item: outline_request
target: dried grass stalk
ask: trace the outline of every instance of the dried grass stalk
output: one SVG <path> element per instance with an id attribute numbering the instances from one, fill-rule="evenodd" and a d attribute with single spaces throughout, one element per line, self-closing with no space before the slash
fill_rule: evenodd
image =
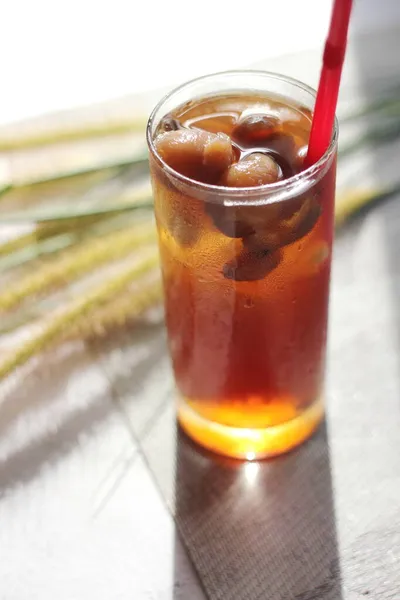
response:
<path id="1" fill-rule="evenodd" d="M 156 235 L 154 224 L 150 222 L 139 227 L 129 227 L 118 232 L 114 232 L 99 238 L 91 239 L 63 252 L 57 259 L 45 264 L 32 273 L 20 279 L 12 286 L 0 294 L 0 311 L 6 311 L 16 307 L 24 300 L 30 296 L 37 295 L 64 285 L 79 278 L 84 274 L 101 265 L 125 256 L 134 249 L 151 242 L 155 241 Z"/>
<path id="2" fill-rule="evenodd" d="M 78 321 L 97 308 L 102 306 L 127 286 L 155 267 L 158 263 L 158 253 L 154 252 L 134 266 L 129 265 L 112 277 L 108 278 L 103 284 L 87 291 L 79 298 L 70 302 L 53 314 L 37 332 L 32 334 L 30 338 L 19 345 L 0 362 L 0 379 L 10 374 L 14 369 L 23 365 L 32 357 L 45 349 L 60 337 L 70 328 L 74 327 Z"/>

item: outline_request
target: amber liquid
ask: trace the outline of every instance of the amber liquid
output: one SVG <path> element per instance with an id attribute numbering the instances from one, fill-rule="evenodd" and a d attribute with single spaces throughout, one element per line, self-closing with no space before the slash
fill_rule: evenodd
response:
<path id="1" fill-rule="evenodd" d="M 275 254 L 279 257 L 273 265 L 257 264 L 259 254 L 254 254 L 254 264 L 246 265 L 251 274 L 240 272 L 246 239 L 240 236 L 241 217 L 232 209 L 221 216 L 214 198 L 202 196 L 174 183 L 153 158 L 151 164 L 164 284 L 166 317 L 170 349 L 179 397 L 178 416 L 183 427 L 194 439 L 211 449 L 231 456 L 252 458 L 285 452 L 309 436 L 322 418 L 322 404 L 332 239 L 335 178 L 335 162 L 307 194 L 318 203 L 318 217 L 311 229 L 284 243 Z M 201 128 L 211 132 L 221 131 L 231 136 L 240 156 L 255 150 L 266 150 L 275 157 L 285 179 L 300 172 L 311 125 L 310 111 L 283 99 L 237 95 L 210 98 L 190 103 L 177 109 L 172 116 L 184 127 Z M 243 111 L 255 112 L 264 110 L 279 120 L 278 135 L 255 141 L 235 138 L 234 127 Z M 254 207 L 263 221 L 279 228 L 271 214 L 271 206 Z"/>

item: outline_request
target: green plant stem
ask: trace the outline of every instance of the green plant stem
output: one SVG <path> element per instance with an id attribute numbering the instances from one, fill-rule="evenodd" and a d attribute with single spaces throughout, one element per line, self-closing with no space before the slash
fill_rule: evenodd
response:
<path id="1" fill-rule="evenodd" d="M 105 137 L 113 135 L 118 135 L 126 133 L 142 133 L 145 129 L 147 119 L 144 117 L 133 117 L 135 118 L 122 119 L 113 123 L 95 123 L 88 125 L 75 127 L 70 125 L 64 129 L 52 130 L 42 132 L 22 135 L 15 134 L 7 136 L 0 134 L 0 152 L 7 152 L 60 143 L 70 142 L 97 137 Z"/>
<path id="2" fill-rule="evenodd" d="M 346 158 L 355 152 L 367 146 L 374 147 L 378 144 L 381 144 L 395 140 L 400 136 L 400 119 L 399 121 L 388 123 L 383 127 L 376 127 L 372 128 L 347 145 L 340 148 L 338 157 L 341 159 Z"/>
<path id="3" fill-rule="evenodd" d="M 361 213 L 366 209 L 377 203 L 390 198 L 400 193 L 400 183 L 387 188 L 380 188 L 358 189 L 350 191 L 338 198 L 335 205 L 335 226 L 340 227 L 347 221 L 353 217 Z"/>
<path id="4" fill-rule="evenodd" d="M 392 95 L 375 100 L 363 106 L 359 109 L 345 116 L 340 119 L 341 123 L 351 123 L 361 118 L 372 115 L 383 116 L 389 116 L 391 117 L 400 115 L 400 110 L 399 89 L 391 93 Z"/>
<path id="5" fill-rule="evenodd" d="M 123 161 L 119 160 L 113 161 L 100 165 L 89 167 L 85 167 L 81 169 L 76 169 L 63 173 L 57 172 L 52 175 L 44 177 L 40 177 L 31 181 L 22 183 L 11 183 L 0 190 L 0 198 L 6 198 L 8 194 L 13 192 L 34 193 L 41 186 L 49 184 L 66 183 L 75 179 L 80 179 L 87 176 L 110 172 L 111 177 L 130 168 L 137 166 L 144 165 L 148 162 L 148 157 L 147 152 L 144 152 L 134 155 L 128 160 Z"/>
<path id="6" fill-rule="evenodd" d="M 29 245 L 10 255 L 1 257 L 0 260 L 0 273 L 4 272 L 8 270 L 22 266 L 22 265 L 47 255 L 51 255 L 66 249 L 77 241 L 77 237 L 72 232 L 58 235 L 37 243 Z"/>
<path id="7" fill-rule="evenodd" d="M 50 223 L 58 221 L 69 220 L 72 218 L 93 217 L 112 215 L 139 209 L 150 209 L 153 205 L 152 197 L 148 197 L 140 201 L 122 203 L 109 206 L 100 206 L 88 209 L 86 208 L 72 210 L 68 207 L 62 207 L 50 211 L 46 209 L 29 210 L 10 213 L 1 214 L 1 221 L 6 224 L 27 223 Z"/>
<path id="8" fill-rule="evenodd" d="M 92 236 L 104 235 L 125 228 L 130 224 L 134 225 L 144 221 L 148 222 L 148 213 L 141 221 L 136 213 L 117 215 L 110 218 L 101 217 L 76 219 L 40 225 L 35 231 L 5 243 L 5 248 L 0 244 L 0 273 L 44 257 L 50 257 L 61 250 L 64 250 L 84 241 Z M 17 242 L 11 248 L 7 245 L 13 242 Z"/>

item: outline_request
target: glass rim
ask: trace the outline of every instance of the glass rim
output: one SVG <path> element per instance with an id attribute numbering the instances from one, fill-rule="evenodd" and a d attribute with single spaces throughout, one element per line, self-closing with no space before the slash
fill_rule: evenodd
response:
<path id="1" fill-rule="evenodd" d="M 162 97 L 152 111 L 147 122 L 146 131 L 147 144 L 152 154 L 167 173 L 185 185 L 203 192 L 211 193 L 217 196 L 222 196 L 239 199 L 242 195 L 251 196 L 257 196 L 261 194 L 279 194 L 279 192 L 288 192 L 297 187 L 301 182 L 310 180 L 321 171 L 335 153 L 338 140 L 338 121 L 335 115 L 333 132 L 329 146 L 318 161 L 303 171 L 286 179 L 272 183 L 248 187 L 232 187 L 203 183 L 190 178 L 180 173 L 168 165 L 157 152 L 152 135 L 152 128 L 157 114 L 164 104 L 176 94 L 196 83 L 224 76 L 246 76 L 250 75 L 265 77 L 290 84 L 308 93 L 315 99 L 317 92 L 314 88 L 292 77 L 273 72 L 261 70 L 243 70 L 230 70 L 212 73 L 192 79 L 174 88 Z"/>

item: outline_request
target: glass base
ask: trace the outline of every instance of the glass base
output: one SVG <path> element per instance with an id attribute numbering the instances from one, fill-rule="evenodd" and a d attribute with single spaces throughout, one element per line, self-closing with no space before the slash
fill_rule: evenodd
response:
<path id="1" fill-rule="evenodd" d="M 219 454 L 235 458 L 251 460 L 279 455 L 289 451 L 310 437 L 320 423 L 324 415 L 324 403 L 320 398 L 295 418 L 287 422 L 265 428 L 242 428 L 227 426 L 204 418 L 191 408 L 184 399 L 179 399 L 177 409 L 179 422 L 185 432 L 195 441 L 204 447 Z"/>

